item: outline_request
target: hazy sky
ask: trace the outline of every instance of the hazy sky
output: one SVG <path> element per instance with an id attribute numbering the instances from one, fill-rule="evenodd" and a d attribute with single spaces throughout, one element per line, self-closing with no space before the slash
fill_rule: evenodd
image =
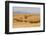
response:
<path id="1" fill-rule="evenodd" d="M 13 7 L 13 10 L 14 14 L 40 14 L 40 8 L 32 7 Z"/>

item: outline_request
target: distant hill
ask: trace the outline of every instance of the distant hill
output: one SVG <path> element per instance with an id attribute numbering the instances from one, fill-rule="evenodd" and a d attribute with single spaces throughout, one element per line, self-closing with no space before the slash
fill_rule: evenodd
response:
<path id="1" fill-rule="evenodd" d="M 32 15 L 30 14 L 35 15 L 40 15 L 40 12 L 39 14 L 35 13 L 22 13 L 18 12 L 20 13 L 13 12 L 13 15 L 20 14 L 28 14 Z"/>

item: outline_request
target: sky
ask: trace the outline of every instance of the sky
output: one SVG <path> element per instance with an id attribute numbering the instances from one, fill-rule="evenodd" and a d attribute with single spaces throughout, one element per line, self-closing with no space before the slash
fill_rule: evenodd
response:
<path id="1" fill-rule="evenodd" d="M 13 7 L 13 13 L 16 14 L 40 14 L 40 8 L 32 7 Z"/>

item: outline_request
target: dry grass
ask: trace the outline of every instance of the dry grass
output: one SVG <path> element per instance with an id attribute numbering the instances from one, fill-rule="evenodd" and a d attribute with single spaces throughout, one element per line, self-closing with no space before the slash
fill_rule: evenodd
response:
<path id="1" fill-rule="evenodd" d="M 40 16 L 39 15 L 27 14 L 17 14 L 13 16 L 13 28 L 25 27 L 35 27 L 40 26 Z"/>

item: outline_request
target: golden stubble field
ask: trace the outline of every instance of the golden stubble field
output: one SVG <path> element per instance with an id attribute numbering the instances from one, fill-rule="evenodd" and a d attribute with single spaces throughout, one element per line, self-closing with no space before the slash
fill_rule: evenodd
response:
<path id="1" fill-rule="evenodd" d="M 29 14 L 17 14 L 13 16 L 13 28 L 18 28 L 29 27 L 39 27 L 40 25 L 40 16 L 39 15 Z"/>

